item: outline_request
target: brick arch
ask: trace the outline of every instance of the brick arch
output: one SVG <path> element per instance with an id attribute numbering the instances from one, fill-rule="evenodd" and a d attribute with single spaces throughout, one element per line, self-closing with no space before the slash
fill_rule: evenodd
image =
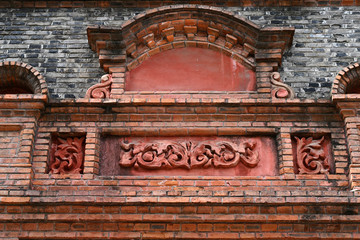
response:
<path id="1" fill-rule="evenodd" d="M 122 27 L 128 37 L 124 41 L 126 48 L 126 63 L 128 71 L 132 69 L 148 58 L 161 52 L 172 49 L 186 47 L 192 47 L 205 48 L 221 52 L 235 59 L 250 69 L 255 70 L 256 31 L 258 27 L 244 19 L 238 17 L 229 12 L 222 11 L 217 9 L 198 6 L 193 8 L 180 8 L 176 7 L 169 9 L 168 7 L 158 8 L 157 10 L 149 11 L 126 23 Z"/>
<path id="2" fill-rule="evenodd" d="M 36 69 L 29 65 L 25 63 L 17 62 L 0 62 L 0 94 L 47 94 L 47 88 L 46 83 L 43 77 Z"/>
<path id="3" fill-rule="evenodd" d="M 208 48 L 223 52 L 237 59 L 250 68 L 255 68 L 255 58 L 272 60 L 281 63 L 282 54 L 286 48 L 291 46 L 294 28 L 262 28 L 250 21 L 231 12 L 225 11 L 218 8 L 198 5 L 176 5 L 174 6 L 168 6 L 152 9 L 138 15 L 126 22 L 119 28 L 110 28 L 102 26 L 88 28 L 88 36 L 90 47 L 99 54 L 100 63 L 106 70 L 111 66 L 117 63 L 124 62 L 131 69 L 148 57 L 161 51 L 178 47 L 183 45 L 187 46 Z M 263 50 L 256 56 L 255 55 L 255 50 Z M 273 51 L 265 51 L 271 49 Z"/>
<path id="4" fill-rule="evenodd" d="M 339 72 L 336 77 L 333 83 L 332 90 L 332 95 L 337 94 L 343 94 L 360 93 L 360 67 L 359 63 L 355 63 L 346 67 Z"/>

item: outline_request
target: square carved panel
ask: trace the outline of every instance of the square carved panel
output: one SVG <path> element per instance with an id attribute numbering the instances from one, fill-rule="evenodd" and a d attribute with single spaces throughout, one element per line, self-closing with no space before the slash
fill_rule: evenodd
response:
<path id="1" fill-rule="evenodd" d="M 310 137 L 312 136 L 296 136 L 296 135 L 292 137 L 293 160 L 294 162 L 294 172 L 297 174 L 319 174 L 334 173 L 334 163 L 330 136 L 327 135 Z"/>

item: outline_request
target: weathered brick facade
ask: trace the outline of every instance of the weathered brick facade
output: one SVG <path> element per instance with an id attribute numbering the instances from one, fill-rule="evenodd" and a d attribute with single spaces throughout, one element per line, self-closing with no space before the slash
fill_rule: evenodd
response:
<path id="1" fill-rule="evenodd" d="M 358 31 L 360 16 L 359 1 L 195 1 L 180 1 L 0 1 L 0 130 L 0 239 L 307 239 L 360 239 L 359 196 L 360 181 L 359 96 Z M 125 86 L 131 79 L 128 74 L 151 58 L 173 49 L 196 48 L 223 54 L 233 64 L 239 64 L 254 74 L 254 89 L 217 91 L 157 91 L 127 90 Z"/>

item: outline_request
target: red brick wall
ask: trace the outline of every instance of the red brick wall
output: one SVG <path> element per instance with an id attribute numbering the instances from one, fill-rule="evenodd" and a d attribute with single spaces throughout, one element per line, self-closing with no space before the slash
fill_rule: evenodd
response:
<path id="1" fill-rule="evenodd" d="M 260 103 L 233 98 L 238 103 L 216 102 L 220 99 L 204 95 L 191 103 L 176 104 L 182 98 L 164 94 L 158 102 L 147 103 L 148 95 L 135 95 L 119 100 L 97 100 L 79 99 L 75 101 L 64 100 L 48 104 L 37 124 L 33 126 L 37 133 L 33 147 L 31 165 L 21 166 L 28 171 L 19 178 L 31 180 L 15 190 L 13 185 L 24 180 L 11 181 L 15 173 L 7 172 L 6 181 L 2 181 L 0 204 L 0 237 L 7 239 L 200 239 L 208 238 L 219 239 L 275 239 L 286 238 L 301 239 L 335 238 L 358 239 L 358 191 L 349 191 L 347 147 L 342 118 L 329 100 L 301 102 L 297 100 L 264 100 Z M 153 136 L 165 138 L 169 136 L 255 136 L 264 134 L 277 137 L 279 175 L 270 177 L 248 176 L 226 177 L 202 176 L 155 177 L 113 176 L 99 176 L 99 146 L 101 136 L 110 135 L 119 136 Z M 311 133 L 331 135 L 336 173 L 327 175 L 294 175 L 292 154 L 291 136 Z M 63 136 L 86 136 L 83 174 L 70 175 L 48 174 L 48 166 L 52 134 Z M 19 121 L 20 125 L 27 122 L 26 118 L 12 115 L 12 121 Z M 2 104 L 2 114 L 6 114 L 6 107 L 11 105 Z"/>

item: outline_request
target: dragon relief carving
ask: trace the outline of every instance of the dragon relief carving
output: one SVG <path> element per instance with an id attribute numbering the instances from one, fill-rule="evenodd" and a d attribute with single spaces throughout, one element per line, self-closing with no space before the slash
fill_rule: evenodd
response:
<path id="1" fill-rule="evenodd" d="M 55 174 L 78 174 L 82 172 L 83 163 L 84 159 L 84 141 L 85 137 L 77 138 L 78 137 L 64 139 L 57 137 L 59 144 L 54 143 L 52 147 L 54 152 L 53 156 L 50 162 L 50 173 Z"/>
<path id="2" fill-rule="evenodd" d="M 258 152 L 255 150 L 257 142 L 251 141 L 244 142 L 238 145 L 230 142 L 193 142 L 189 141 L 185 142 L 156 141 L 151 143 L 126 143 L 122 140 L 120 144 L 122 151 L 119 162 L 120 166 L 128 168 L 130 167 L 150 169 L 166 169 L 181 168 L 185 169 L 204 168 L 208 168 L 212 167 L 217 168 L 231 168 L 237 166 L 241 162 L 247 167 L 252 168 L 256 167 L 259 162 Z"/>
<path id="3" fill-rule="evenodd" d="M 95 98 L 97 99 L 110 98 L 110 94 L 112 82 L 112 75 L 110 74 L 106 74 L 101 77 L 101 82 L 97 84 L 94 85 L 88 89 L 86 93 L 85 98 Z"/>
<path id="4" fill-rule="evenodd" d="M 272 92 L 272 96 L 276 98 L 284 98 L 293 99 L 295 96 L 295 94 L 292 88 L 286 84 L 281 81 L 280 77 L 280 73 L 276 72 L 272 72 L 270 81 L 273 86 Z"/>
<path id="5" fill-rule="evenodd" d="M 296 152 L 297 156 L 296 161 L 298 168 L 300 174 L 318 174 L 323 173 L 328 174 L 330 169 L 329 162 L 322 145 L 324 141 L 324 137 L 318 140 L 315 140 L 311 137 L 307 138 L 303 137 L 301 138 L 295 137 L 296 143 Z"/>

